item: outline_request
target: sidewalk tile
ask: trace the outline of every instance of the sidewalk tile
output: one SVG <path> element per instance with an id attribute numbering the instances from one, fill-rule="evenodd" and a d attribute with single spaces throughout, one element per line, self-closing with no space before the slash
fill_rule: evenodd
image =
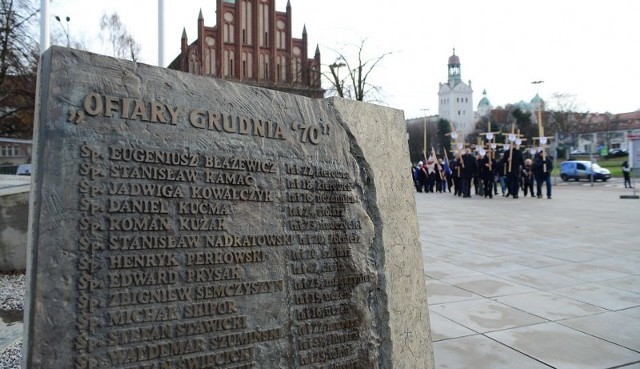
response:
<path id="1" fill-rule="evenodd" d="M 441 304 L 430 306 L 431 310 L 453 321 L 477 332 L 481 333 L 523 326 L 545 322 L 545 320 L 504 304 L 488 299 L 481 299 Z"/>
<path id="2" fill-rule="evenodd" d="M 640 353 L 619 346 L 556 323 L 547 323 L 489 333 L 486 335 L 501 343 L 530 356 L 534 357 L 552 367 L 566 369 L 599 369 L 616 367 L 621 365 L 633 363 L 640 360 Z"/>
<path id="3" fill-rule="evenodd" d="M 550 292 L 604 308 L 610 310 L 620 310 L 632 307 L 640 306 L 640 294 L 638 294 L 608 287 L 597 283 L 589 283 L 576 286 L 552 290 Z"/>
<path id="4" fill-rule="evenodd" d="M 440 341 L 433 344 L 434 348 L 435 360 L 437 369 L 462 369 L 466 368 L 481 369 L 549 369 L 550 367 L 539 362 L 525 355 L 495 341 L 482 335 L 472 336 Z"/>
<path id="5" fill-rule="evenodd" d="M 494 297 L 512 294 L 516 294 L 534 291 L 536 289 L 516 283 L 498 277 L 489 275 L 481 275 L 479 276 L 473 276 L 442 279 L 441 281 L 484 297 Z"/>
<path id="6" fill-rule="evenodd" d="M 601 314 L 587 316 L 574 319 L 564 320 L 560 324 L 583 332 L 633 350 L 640 352 L 640 320 L 618 312 L 609 312 Z"/>
<path id="7" fill-rule="evenodd" d="M 495 300 L 534 315 L 553 321 L 564 319 L 573 318 L 601 313 L 607 311 L 599 307 L 547 292 L 542 291 L 536 292 L 505 296 L 497 298 Z"/>

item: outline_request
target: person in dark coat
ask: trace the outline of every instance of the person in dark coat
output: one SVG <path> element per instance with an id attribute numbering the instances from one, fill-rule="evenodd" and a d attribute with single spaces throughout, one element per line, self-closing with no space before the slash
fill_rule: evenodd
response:
<path id="1" fill-rule="evenodd" d="M 624 161 L 622 164 L 622 169 L 624 180 L 624 184 L 625 188 L 633 188 L 631 184 L 630 177 L 631 167 L 630 169 L 629 165 L 627 161 Z"/>
<path id="2" fill-rule="evenodd" d="M 477 171 L 477 163 L 475 157 L 467 148 L 467 152 L 463 155 L 461 159 L 464 165 L 461 169 L 461 181 L 462 193 L 464 198 L 470 198 L 471 184 L 474 176 Z"/>
<path id="3" fill-rule="evenodd" d="M 486 153 L 480 160 L 478 163 L 480 175 L 483 185 L 483 193 L 485 198 L 493 198 L 494 180 L 496 163 L 494 159 L 492 158 L 490 153 Z"/>
<path id="4" fill-rule="evenodd" d="M 548 199 L 551 199 L 551 173 L 553 169 L 553 164 L 551 160 L 548 156 L 543 157 L 542 153 L 537 153 L 534 159 L 534 174 L 536 178 L 537 192 L 537 197 L 542 199 L 542 184 L 545 183 L 546 185 L 546 194 Z"/>
<path id="5" fill-rule="evenodd" d="M 421 161 L 419 164 L 419 169 L 418 176 L 420 192 L 428 192 L 428 174 L 426 164 L 425 164 Z"/>
<path id="6" fill-rule="evenodd" d="M 523 154 L 519 149 L 514 147 L 514 148 L 507 151 L 505 153 L 506 160 L 505 164 L 507 168 L 507 177 L 510 195 L 514 198 L 518 198 L 518 194 L 520 185 L 520 177 L 522 168 L 524 164 Z"/>
<path id="7" fill-rule="evenodd" d="M 534 182 L 533 163 L 531 159 L 526 159 L 522 171 L 522 175 L 523 195 L 525 198 L 529 192 L 531 197 L 535 196 L 534 192 L 534 188 L 533 186 Z"/>

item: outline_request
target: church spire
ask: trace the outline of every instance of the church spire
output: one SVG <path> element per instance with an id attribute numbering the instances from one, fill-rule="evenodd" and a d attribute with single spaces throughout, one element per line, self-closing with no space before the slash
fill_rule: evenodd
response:
<path id="1" fill-rule="evenodd" d="M 460 61 L 459 57 L 455 53 L 455 48 L 453 48 L 453 54 L 449 57 L 448 64 L 448 82 L 451 87 L 455 86 L 461 82 L 461 72 Z"/>

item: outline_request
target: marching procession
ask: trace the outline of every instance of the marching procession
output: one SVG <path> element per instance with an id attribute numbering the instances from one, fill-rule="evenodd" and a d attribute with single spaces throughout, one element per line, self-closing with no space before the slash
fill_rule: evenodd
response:
<path id="1" fill-rule="evenodd" d="M 411 170 L 416 191 L 422 193 L 452 193 L 456 196 L 470 199 L 472 186 L 477 197 L 492 198 L 500 194 L 505 197 L 519 198 L 520 190 L 525 196 L 552 199 L 551 174 L 554 164 L 546 154 L 545 148 L 549 138 L 542 136 L 533 138 L 539 141 L 539 147 L 532 147 L 524 153 L 521 149 L 522 142 L 526 140 L 513 131 L 507 135 L 507 143 L 501 144 L 494 143 L 495 135 L 500 132 L 488 132 L 482 133 L 488 141 L 486 145 L 481 141 L 475 146 L 473 151 L 458 140 L 459 135 L 456 131 L 449 133 L 455 144 L 453 160 L 449 160 L 446 150 L 442 158 L 438 156 L 433 148 L 427 159 L 412 166 Z M 547 192 L 543 195 L 542 188 L 544 184 Z M 500 154 L 498 150 L 499 145 L 502 149 Z"/>
<path id="2" fill-rule="evenodd" d="M 412 175 L 417 192 L 426 193 L 452 193 L 456 196 L 470 199 L 472 186 L 476 196 L 491 198 L 500 194 L 504 197 L 518 198 L 521 189 L 524 197 L 529 196 L 543 198 L 542 186 L 546 185 L 546 197 L 551 200 L 551 172 L 553 168 L 553 164 L 549 157 L 543 157 L 542 153 L 536 153 L 533 158 L 523 159 L 523 153 L 518 149 L 503 152 L 500 159 L 496 160 L 490 151 L 483 153 L 473 153 L 467 148 L 463 154 L 457 153 L 450 162 L 430 155 L 426 163 L 421 161 L 412 168 Z"/>

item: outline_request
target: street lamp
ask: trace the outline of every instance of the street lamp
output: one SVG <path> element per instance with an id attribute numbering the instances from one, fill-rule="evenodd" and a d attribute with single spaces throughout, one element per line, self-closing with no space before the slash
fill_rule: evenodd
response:
<path id="1" fill-rule="evenodd" d="M 62 24 L 61 20 L 59 16 L 55 16 L 55 18 L 58 22 L 62 28 L 64 33 L 65 33 L 67 41 L 67 47 L 70 47 L 70 43 L 69 28 L 70 17 L 68 16 L 65 17 L 66 21 L 66 30 L 65 28 Z"/>
<path id="2" fill-rule="evenodd" d="M 539 98 L 538 107 L 538 119 L 539 129 L 543 129 L 539 127 L 542 127 L 541 112 L 541 99 L 539 96 L 539 89 L 537 89 L 536 93 Z M 535 81 L 531 82 L 532 84 L 539 85 L 545 82 L 541 80 L 537 80 L 539 81 Z M 540 132 L 540 135 L 543 136 L 543 132 Z"/>
<path id="3" fill-rule="evenodd" d="M 426 154 L 427 150 L 427 112 L 431 109 L 427 108 L 425 109 L 419 109 L 424 112 L 424 135 L 423 150 L 423 154 L 425 162 L 426 164 L 427 158 Z"/>

